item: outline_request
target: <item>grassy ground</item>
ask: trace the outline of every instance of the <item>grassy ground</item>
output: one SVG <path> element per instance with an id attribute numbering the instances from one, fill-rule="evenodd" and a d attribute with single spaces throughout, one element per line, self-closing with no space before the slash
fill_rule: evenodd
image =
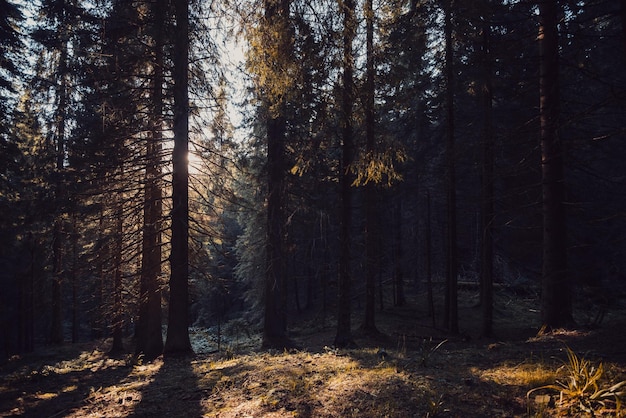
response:
<path id="1" fill-rule="evenodd" d="M 382 335 L 369 338 L 354 331 L 359 350 L 338 350 L 328 347 L 335 335 L 332 323 L 309 322 L 293 329 L 294 336 L 303 349 L 289 352 L 258 351 L 258 336 L 244 339 L 227 353 L 199 354 L 193 357 L 153 361 L 145 364 L 135 357 L 109 358 L 106 354 L 108 341 L 44 349 L 23 357 L 15 357 L 0 368 L 0 416 L 58 417 L 462 417 L 587 416 L 591 416 L 575 406 L 569 409 L 558 406 L 558 393 L 553 390 L 537 391 L 526 397 L 530 389 L 568 379 L 566 346 L 596 365 L 603 361 L 604 373 L 598 384 L 602 388 L 626 378 L 626 316 L 622 310 L 608 314 L 601 328 L 559 332 L 537 336 L 535 302 L 501 290 L 496 303 L 496 338 L 479 339 L 479 309 L 473 306 L 473 294 L 469 291 L 461 297 L 467 303 L 460 308 L 462 335 L 452 336 L 435 327 L 424 313 L 410 308 L 396 308 L 378 316 Z M 594 404 L 596 416 L 618 416 L 613 403 Z"/>

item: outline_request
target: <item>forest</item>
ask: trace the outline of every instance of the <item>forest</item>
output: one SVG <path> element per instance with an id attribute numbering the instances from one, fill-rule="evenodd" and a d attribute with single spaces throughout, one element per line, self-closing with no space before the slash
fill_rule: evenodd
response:
<path id="1" fill-rule="evenodd" d="M 0 0 L 0 415 L 5 416 L 525 416 L 619 416 L 626 369 L 626 143 L 626 0 Z M 587 382 L 568 403 L 565 369 Z"/>

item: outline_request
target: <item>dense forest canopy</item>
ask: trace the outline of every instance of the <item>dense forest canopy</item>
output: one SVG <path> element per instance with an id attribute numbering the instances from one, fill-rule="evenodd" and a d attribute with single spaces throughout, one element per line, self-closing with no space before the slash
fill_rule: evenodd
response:
<path id="1" fill-rule="evenodd" d="M 423 290 L 433 323 L 457 334 L 465 327 L 458 313 L 459 286 L 478 286 L 483 319 L 482 335 L 493 333 L 494 286 L 506 286 L 537 295 L 541 319 L 535 326 L 552 328 L 600 324 L 603 314 L 626 289 L 626 181 L 623 163 L 626 158 L 626 3 L 613 0 L 558 1 L 438 0 L 190 0 L 40 0 L 32 2 L 0 0 L 0 357 L 31 351 L 37 346 L 112 337 L 114 351 L 134 350 L 148 358 L 190 352 L 189 326 L 218 330 L 232 320 L 261 333 L 266 347 L 290 347 L 289 325 L 303 317 L 336 327 L 335 346 L 352 346 L 354 329 L 377 333 L 377 312 L 407 303 L 407 294 Z M 577 314 L 579 304 L 596 305 L 601 314 L 591 319 Z"/>

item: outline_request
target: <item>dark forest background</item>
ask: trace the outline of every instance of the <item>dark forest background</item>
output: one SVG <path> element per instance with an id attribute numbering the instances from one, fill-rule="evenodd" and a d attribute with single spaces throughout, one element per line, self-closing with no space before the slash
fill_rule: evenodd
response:
<path id="1" fill-rule="evenodd" d="M 458 285 L 481 288 L 482 335 L 493 334 L 493 287 L 502 286 L 537 295 L 542 324 L 550 328 L 596 325 L 626 289 L 626 117 L 626 0 L 557 1 L 381 0 L 276 0 L 190 1 L 45 0 L 24 3 L 0 0 L 0 356 L 5 358 L 44 345 L 112 337 L 114 350 L 134 350 L 149 357 L 190 350 L 188 326 L 211 328 L 237 318 L 263 333 L 265 346 L 289 346 L 289 327 L 302 318 L 336 325 L 336 346 L 351 346 L 354 328 L 376 333 L 376 313 L 408 302 L 407 295 L 424 291 L 434 323 L 456 334 L 463 330 L 463 318 L 458 318 Z M 577 314 L 579 307 L 596 306 L 599 315 L 592 319 Z M 132 335 L 136 346 L 124 347 L 125 337 Z"/>

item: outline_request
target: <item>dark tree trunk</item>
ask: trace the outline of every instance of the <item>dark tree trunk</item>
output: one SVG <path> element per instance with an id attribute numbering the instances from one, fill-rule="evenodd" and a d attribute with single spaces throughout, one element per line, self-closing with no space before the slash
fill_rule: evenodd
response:
<path id="1" fill-rule="evenodd" d="M 161 272 L 161 238 L 162 194 L 160 181 L 161 171 L 161 154 L 163 99 L 162 88 L 164 79 L 163 74 L 163 54 L 165 15 L 165 10 L 161 1 L 155 1 L 154 6 L 154 22 L 153 27 L 155 42 L 154 48 L 155 60 L 154 64 L 152 93 L 153 111 L 151 125 L 151 134 L 147 141 L 144 206 L 144 223 L 143 227 L 139 306 L 139 314 L 137 326 L 137 338 L 136 353 L 143 353 L 147 360 L 152 360 L 161 354 L 163 350 L 163 341 L 161 327 L 161 294 L 159 282 L 159 276 Z"/>
<path id="2" fill-rule="evenodd" d="M 446 327 L 453 333 L 458 333 L 457 266 L 457 237 L 456 214 L 456 187 L 455 164 L 456 157 L 454 125 L 454 78 L 452 32 L 452 0 L 447 0 L 445 8 L 444 23 L 445 43 L 446 114 L 446 135 L 447 197 L 447 226 L 446 245 L 447 253 L 445 313 L 444 320 Z"/>
<path id="3" fill-rule="evenodd" d="M 20 260 L 20 266 L 23 266 L 20 272 L 18 292 L 18 308 L 17 312 L 18 316 L 18 340 L 17 348 L 19 353 L 32 352 L 34 348 L 34 301 L 35 259 L 36 243 L 33 235 L 29 233 L 26 238 L 21 249 Z"/>
<path id="4" fill-rule="evenodd" d="M 53 229 L 53 263 L 52 298 L 51 334 L 50 339 L 52 344 L 60 344 L 64 341 L 63 330 L 62 299 L 62 285 L 64 273 L 63 263 L 64 243 L 64 230 L 62 216 L 66 209 L 64 203 L 66 191 L 63 178 L 66 154 L 65 143 L 68 94 L 67 89 L 67 79 L 68 65 L 67 40 L 62 38 L 58 70 L 59 78 L 58 103 L 55 116 L 56 134 L 56 174 L 58 179 L 56 183 L 56 191 L 57 211 Z"/>
<path id="5" fill-rule="evenodd" d="M 376 186 L 373 182 L 366 183 L 365 196 L 366 215 L 365 226 L 366 252 L 366 298 L 363 331 L 370 333 L 377 333 L 375 317 L 376 281 L 379 268 L 379 250 L 378 246 L 380 232 L 377 207 Z M 375 128 L 374 105 L 375 83 L 374 53 L 373 48 L 374 22 L 373 0 L 366 0 L 365 5 L 366 31 L 366 48 L 367 54 L 366 61 L 366 88 L 365 115 L 366 141 L 366 152 L 371 157 L 375 151 Z"/>
<path id="6" fill-rule="evenodd" d="M 432 319 L 432 326 L 434 327 L 436 323 L 436 319 L 434 305 L 434 299 L 432 277 L 432 266 L 431 233 L 432 235 L 431 226 L 431 205 L 430 192 L 427 190 L 426 199 L 426 224 L 425 249 L 426 255 L 425 259 L 426 263 L 427 295 L 428 301 L 428 312 Z"/>
<path id="7" fill-rule="evenodd" d="M 340 217 L 340 228 L 339 239 L 340 243 L 339 266 L 339 290 L 337 328 L 334 344 L 338 347 L 345 347 L 353 345 L 351 329 L 351 255 L 350 251 L 352 218 L 352 177 L 351 173 L 354 151 L 354 145 L 352 119 L 352 111 L 354 100 L 354 90 L 353 83 L 354 61 L 352 44 L 356 33 L 355 5 L 353 0 L 346 0 L 338 2 L 342 8 L 343 18 L 343 89 L 341 122 L 342 126 L 342 158 L 339 175 L 341 208 Z"/>
<path id="8" fill-rule="evenodd" d="M 402 239 L 402 205 L 401 198 L 397 198 L 395 203 L 393 221 L 394 219 L 394 226 L 393 231 L 394 235 L 393 242 L 393 268 L 394 294 L 394 301 L 396 306 L 404 306 L 406 302 L 404 291 L 404 284 L 403 263 L 404 253 Z"/>
<path id="9" fill-rule="evenodd" d="M 174 138 L 174 147 L 172 153 L 172 180 L 171 243 L 170 266 L 171 271 L 170 282 L 170 294 L 167 335 L 163 354 L 170 355 L 183 355 L 192 353 L 188 329 L 189 325 L 189 317 L 188 313 L 189 305 L 188 284 L 189 268 L 188 257 L 189 214 L 188 191 L 188 138 L 189 130 L 188 111 L 189 107 L 188 98 L 188 59 L 189 37 L 189 5 L 187 0 L 173 0 L 176 22 L 176 32 L 174 36 L 173 79 L 174 83 L 174 120 L 173 124 Z"/>
<path id="10" fill-rule="evenodd" d="M 283 228 L 285 217 L 283 209 L 284 171 L 284 151 L 283 147 L 286 127 L 285 119 L 281 117 L 275 118 L 269 117 L 267 121 L 267 146 L 268 184 L 267 228 L 268 232 L 267 243 L 267 272 L 265 294 L 265 315 L 263 341 L 264 346 L 269 347 L 279 346 L 283 344 L 286 337 L 286 316 L 285 295 L 286 287 L 284 250 L 283 245 Z"/>
<path id="11" fill-rule="evenodd" d="M 63 262 L 63 228 L 61 219 L 57 218 L 54 222 L 53 233 L 53 271 L 51 295 L 51 329 L 50 342 L 53 344 L 61 344 L 64 339 L 63 335 L 62 301 Z"/>
<path id="12" fill-rule="evenodd" d="M 490 23 L 485 19 L 483 30 L 483 50 L 484 82 L 482 95 L 483 103 L 483 150 L 482 173 L 482 198 L 481 223 L 482 227 L 481 248 L 481 291 L 482 323 L 482 334 L 486 337 L 491 336 L 493 329 L 493 237 L 492 233 L 494 216 L 493 191 L 493 173 L 494 157 L 493 153 L 494 141 L 492 114 L 492 76 L 490 28 Z"/>
<path id="13" fill-rule="evenodd" d="M 122 291 L 123 293 L 122 282 L 122 266 L 123 234 L 123 199 L 120 192 L 116 198 L 115 228 L 113 248 L 113 272 L 113 301 L 112 326 L 112 335 L 113 339 L 110 351 L 111 355 L 117 355 L 124 352 L 123 340 Z"/>
<path id="14" fill-rule="evenodd" d="M 78 316 L 79 314 L 78 287 L 78 273 L 79 268 L 78 257 L 78 233 L 76 215 L 74 215 L 72 219 L 71 234 L 72 256 L 72 265 L 69 274 L 72 292 L 72 304 L 71 308 L 72 328 L 72 343 L 78 343 L 80 325 Z"/>
<path id="15" fill-rule="evenodd" d="M 283 348 L 290 345 L 287 339 L 287 285 L 284 243 L 286 218 L 284 213 L 285 165 L 285 146 L 287 127 L 284 98 L 271 96 L 266 104 L 267 154 L 267 167 L 268 171 L 267 184 L 268 188 L 267 209 L 267 238 L 266 255 L 267 259 L 265 287 L 265 311 L 263 337 L 263 346 L 268 347 Z M 290 54 L 289 14 L 290 0 L 266 0 L 264 5 L 266 22 L 269 26 L 269 30 L 275 34 L 275 45 L 268 47 L 277 49 L 276 53 L 266 59 L 274 60 L 273 65 L 277 68 L 287 67 L 287 60 L 291 59 Z"/>
<path id="16" fill-rule="evenodd" d="M 542 321 L 549 329 L 573 324 L 571 294 L 571 285 L 567 273 L 565 204 L 565 193 L 563 155 L 559 130 L 559 78 L 558 9 L 557 0 L 547 0 L 539 3 L 540 19 L 539 39 L 540 53 L 540 136 L 542 156 L 543 234 L 543 268 L 541 313 Z"/>

